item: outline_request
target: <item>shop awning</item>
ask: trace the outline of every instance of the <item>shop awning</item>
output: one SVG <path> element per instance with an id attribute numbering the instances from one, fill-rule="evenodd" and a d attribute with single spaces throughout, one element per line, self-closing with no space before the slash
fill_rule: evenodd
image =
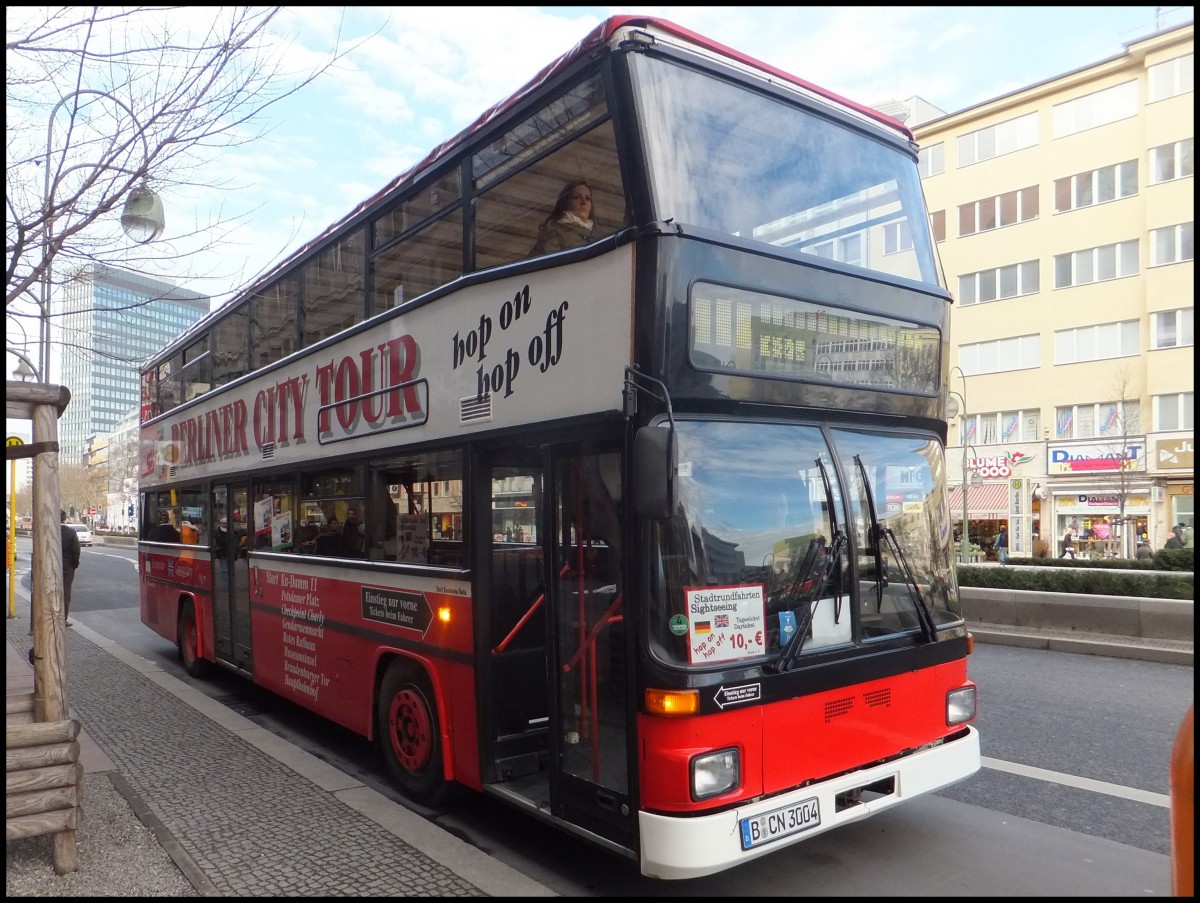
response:
<path id="1" fill-rule="evenodd" d="M 981 520 L 997 520 L 1009 518 L 1009 501 L 1008 497 L 1009 487 L 1007 483 L 983 483 L 969 485 L 967 497 L 969 518 Z M 949 505 L 952 520 L 961 522 L 963 505 L 962 492 L 963 486 L 960 484 L 952 486 Z"/>

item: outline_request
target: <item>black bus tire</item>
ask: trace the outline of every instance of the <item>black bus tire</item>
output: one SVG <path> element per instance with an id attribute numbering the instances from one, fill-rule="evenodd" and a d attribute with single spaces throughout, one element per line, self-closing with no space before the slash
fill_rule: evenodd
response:
<path id="1" fill-rule="evenodd" d="M 413 801 L 426 805 L 436 805 L 449 798 L 451 786 L 444 776 L 443 751 L 437 710 L 429 679 L 418 665 L 398 659 L 391 663 L 381 683 L 377 706 L 377 734 L 384 757 L 401 792 Z"/>
<path id="2" fill-rule="evenodd" d="M 202 678 L 208 674 L 208 662 L 201 658 L 199 650 L 199 635 L 197 627 L 197 619 L 193 603 L 185 600 L 181 605 L 178 626 L 178 641 L 177 646 L 181 663 L 189 677 Z"/>

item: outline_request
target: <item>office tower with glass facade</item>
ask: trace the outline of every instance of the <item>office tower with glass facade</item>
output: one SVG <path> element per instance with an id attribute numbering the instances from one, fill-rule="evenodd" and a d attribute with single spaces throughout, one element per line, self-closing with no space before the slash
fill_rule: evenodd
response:
<path id="1" fill-rule="evenodd" d="M 71 400 L 59 423 L 62 463 L 82 464 L 90 436 L 109 432 L 122 417 L 139 405 L 138 365 L 210 311 L 210 298 L 159 280 L 95 263 L 65 285 L 54 326 L 54 340 L 61 357 L 58 382 L 70 389 Z"/>

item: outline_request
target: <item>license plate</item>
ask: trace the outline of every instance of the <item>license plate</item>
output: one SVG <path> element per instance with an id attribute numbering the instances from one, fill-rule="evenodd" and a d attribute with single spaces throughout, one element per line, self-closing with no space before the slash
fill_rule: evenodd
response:
<path id="1" fill-rule="evenodd" d="M 746 850 L 820 825 L 819 801 L 814 797 L 760 815 L 740 820 L 742 848 Z"/>

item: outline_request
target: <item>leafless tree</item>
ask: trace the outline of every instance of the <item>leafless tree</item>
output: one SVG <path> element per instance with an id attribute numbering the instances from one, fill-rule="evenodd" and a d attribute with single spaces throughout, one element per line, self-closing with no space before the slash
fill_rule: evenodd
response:
<path id="1" fill-rule="evenodd" d="M 108 478 L 106 465 L 87 467 L 81 464 L 63 464 L 59 471 L 61 503 L 64 510 L 73 511 L 77 518 L 87 513 L 91 507 L 96 507 L 99 512 L 106 507 Z"/>
<path id="2" fill-rule="evenodd" d="M 42 308 L 41 285 L 67 281 L 96 262 L 134 269 L 158 257 L 172 258 L 219 245 L 238 219 L 219 215 L 213 221 L 172 230 L 172 242 L 140 245 L 123 238 L 115 220 L 129 193 L 147 186 L 157 192 L 230 187 L 220 167 L 212 165 L 224 150 L 261 138 L 261 113 L 312 82 L 346 54 L 336 38 L 327 55 L 314 63 L 307 53 L 293 54 L 271 27 L 281 7 L 10 7 L 6 17 L 6 204 L 7 208 L 6 349 L 13 351 L 39 333 L 36 325 L 17 334 L 8 325 L 53 314 Z M 292 67 L 288 58 L 304 61 Z"/>
<path id="3" fill-rule="evenodd" d="M 1137 545 L 1133 527 L 1136 520 L 1125 513 L 1134 491 L 1146 491 L 1146 462 L 1144 443 L 1139 458 L 1131 457 L 1130 450 L 1145 438 L 1142 428 L 1140 395 L 1135 386 L 1128 367 L 1119 367 L 1112 374 L 1111 399 L 1100 405 L 1098 432 L 1103 438 L 1100 444 L 1104 459 L 1113 461 L 1115 465 L 1112 470 L 1098 471 L 1095 475 L 1098 484 L 1115 497 L 1119 513 L 1116 520 L 1121 541 L 1121 554 L 1132 555 Z"/>
<path id="4" fill-rule="evenodd" d="M 121 507 L 135 504 L 137 495 L 139 447 L 138 434 L 137 430 L 131 429 L 119 433 L 115 432 L 110 435 L 107 453 L 107 486 L 110 496 L 119 497 Z"/>

